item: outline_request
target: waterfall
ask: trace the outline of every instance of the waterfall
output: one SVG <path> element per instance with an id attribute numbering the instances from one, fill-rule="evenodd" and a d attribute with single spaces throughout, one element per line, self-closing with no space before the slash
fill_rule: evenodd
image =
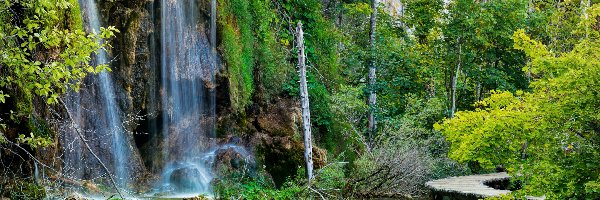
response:
<path id="1" fill-rule="evenodd" d="M 132 163 L 130 146 L 123 128 L 120 111 L 116 101 L 116 94 L 110 74 L 105 71 L 95 76 L 87 77 L 79 93 L 75 92 L 70 92 L 66 99 L 66 105 L 72 112 L 72 118 L 75 122 L 76 126 L 67 128 L 64 135 L 61 139 L 65 153 L 64 164 L 64 169 L 66 176 L 70 176 L 75 179 L 94 179 L 102 175 L 103 170 L 92 156 L 84 149 L 82 144 L 75 135 L 74 131 L 81 131 L 85 136 L 88 143 L 105 164 L 110 168 L 112 174 L 120 188 L 127 187 L 130 178 L 129 168 Z M 79 0 L 80 8 L 84 19 L 86 23 L 88 32 L 100 33 L 100 25 L 99 14 L 94 0 Z M 107 53 L 102 49 L 95 53 L 94 59 L 95 65 L 108 64 Z"/>
<path id="2" fill-rule="evenodd" d="M 115 169 L 114 173 L 118 180 L 119 184 L 123 185 L 126 181 L 128 174 L 126 166 L 126 162 L 128 159 L 128 153 L 126 153 L 127 146 L 123 137 L 124 131 L 121 122 L 119 108 L 115 100 L 115 93 L 110 75 L 108 72 L 104 71 L 99 74 L 100 91 L 104 105 L 107 123 L 107 129 L 112 137 L 113 157 L 114 155 L 113 164 Z M 89 6 L 86 7 L 88 12 L 87 16 L 94 32 L 99 33 L 100 26 L 100 22 L 98 18 L 98 12 L 94 0 L 85 0 Z M 97 64 L 107 64 L 108 62 L 105 50 L 100 50 L 96 55 Z"/>
<path id="3" fill-rule="evenodd" d="M 216 1 L 212 0 L 210 7 L 210 19 L 205 18 L 195 0 L 160 0 L 155 3 L 157 13 L 156 34 L 150 35 L 149 48 L 154 56 L 150 58 L 150 68 L 156 68 L 158 85 L 148 84 L 150 110 L 158 109 L 159 113 L 149 118 L 148 131 L 156 138 L 145 155 L 150 158 L 149 166 L 158 178 L 153 191 L 165 195 L 180 195 L 206 193 L 211 193 L 210 183 L 215 176 L 212 171 L 216 151 L 223 148 L 214 144 L 216 110 L 215 75 L 218 59 L 216 48 Z M 117 99 L 117 89 L 109 73 L 103 72 L 98 75 L 87 77 L 79 93 L 71 92 L 65 100 L 67 106 L 72 112 L 74 121 L 84 133 L 88 142 L 116 177 L 119 187 L 127 189 L 138 168 L 130 166 L 139 156 L 132 145 L 133 135 L 127 135 L 122 123 L 120 110 Z M 82 142 L 77 140 L 72 127 L 67 127 L 61 142 L 65 148 L 64 169 L 66 175 L 78 179 L 93 180 L 104 175 L 98 163 L 84 150 Z M 80 7 L 89 32 L 99 32 L 101 21 L 95 0 L 79 0 Z M 94 56 L 94 64 L 105 64 L 109 62 L 107 52 L 100 50 Z M 154 9 L 149 13 L 154 17 Z"/>
<path id="4" fill-rule="evenodd" d="M 214 31 L 206 32 L 199 13 L 199 8 L 195 1 L 160 0 L 161 38 L 160 44 L 161 56 L 161 87 L 159 93 L 161 97 L 162 113 L 162 138 L 161 151 L 165 164 L 161 178 L 161 189 L 176 193 L 210 193 L 210 182 L 213 177 L 211 170 L 211 155 L 209 138 L 214 137 L 215 125 L 215 105 L 214 76 L 217 60 L 214 46 L 207 35 L 216 38 Z M 211 29 L 215 28 L 213 23 Z"/>

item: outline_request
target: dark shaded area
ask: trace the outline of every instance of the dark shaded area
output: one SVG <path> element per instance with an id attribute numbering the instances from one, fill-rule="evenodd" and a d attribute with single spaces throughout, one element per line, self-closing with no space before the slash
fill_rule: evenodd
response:
<path id="1" fill-rule="evenodd" d="M 275 140 L 268 144 L 257 147 L 258 154 L 262 155 L 264 159 L 263 164 L 265 165 L 266 169 L 272 177 L 274 182 L 277 187 L 281 187 L 288 177 L 296 177 L 298 167 L 303 165 L 304 161 L 303 156 L 303 149 L 298 147 L 302 147 L 302 144 L 292 145 L 291 149 L 280 148 L 289 145 L 284 144 L 286 139 L 287 138 L 271 138 Z M 299 142 L 297 141 L 287 141 L 290 142 Z M 299 148 L 292 148 L 297 147 Z"/>

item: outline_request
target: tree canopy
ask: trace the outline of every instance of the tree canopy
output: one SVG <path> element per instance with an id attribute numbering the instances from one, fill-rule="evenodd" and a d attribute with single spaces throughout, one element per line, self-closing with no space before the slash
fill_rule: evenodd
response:
<path id="1" fill-rule="evenodd" d="M 589 8 L 587 15 L 582 17 L 573 33 L 586 36 L 580 38 L 571 51 L 562 53 L 553 52 L 545 45 L 538 41 L 532 39 L 522 30 L 516 31 L 513 36 L 515 49 L 524 51 L 530 60 L 523 70 L 532 74 L 531 91 L 518 91 L 514 93 L 507 91 L 493 91 L 491 96 L 475 104 L 476 110 L 458 112 L 454 118 L 445 120 L 442 124 L 436 125 L 436 129 L 441 130 L 451 144 L 449 157 L 461 162 L 475 162 L 487 170 L 502 165 L 521 182 L 523 188 L 518 194 L 545 195 L 551 199 L 582 198 L 600 195 L 598 186 L 600 163 L 597 158 L 600 152 L 598 144 L 600 137 L 600 116 L 598 112 L 600 105 L 600 94 L 598 90 L 600 82 L 600 54 L 599 31 L 593 27 L 598 23 L 594 20 L 599 14 L 600 6 L 595 5 Z"/>

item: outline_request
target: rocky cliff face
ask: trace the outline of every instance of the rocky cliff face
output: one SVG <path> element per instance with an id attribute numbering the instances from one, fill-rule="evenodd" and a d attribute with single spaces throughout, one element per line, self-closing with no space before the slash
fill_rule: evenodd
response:
<path id="1" fill-rule="evenodd" d="M 118 102 L 124 116 L 124 123 L 127 133 L 134 135 L 129 139 L 134 140 L 136 157 L 141 157 L 146 167 L 132 173 L 138 173 L 135 177 L 145 177 L 142 183 L 156 180 L 160 170 L 154 167 L 162 165 L 157 163 L 163 162 L 160 155 L 155 153 L 156 147 L 160 145 L 159 133 L 162 128 L 157 122 L 161 121 L 160 85 L 160 2 L 156 0 L 114 0 L 112 1 L 99 1 L 99 11 L 103 17 L 102 22 L 103 26 L 114 26 L 120 31 L 110 43 L 113 47 L 110 51 L 112 61 L 110 65 L 114 79 Z M 299 105 L 295 100 L 288 98 L 274 99 L 272 104 L 251 106 L 246 115 L 242 116 L 231 112 L 227 77 L 217 76 L 217 127 L 218 137 L 238 136 L 242 140 L 242 144 L 263 164 L 278 184 L 283 183 L 286 177 L 295 175 L 298 167 L 304 165 L 302 139 L 299 133 L 299 124 L 301 119 L 299 115 Z M 236 164 L 226 161 L 237 155 L 224 151 L 225 156 L 219 156 L 215 162 L 217 165 L 225 163 L 230 167 L 236 168 Z M 201 15 L 208 19 L 210 11 L 209 0 L 198 0 Z M 314 153 L 316 166 L 324 165 L 326 152 L 317 148 Z M 198 24 L 199 31 L 205 31 L 206 24 Z"/>
<path id="2" fill-rule="evenodd" d="M 152 55 L 153 49 L 151 49 L 159 38 L 159 34 L 155 28 L 155 22 L 153 1 L 147 0 L 123 0 L 119 1 L 103 1 L 99 4 L 101 13 L 105 26 L 114 26 L 121 32 L 117 36 L 111 43 L 112 47 L 111 54 L 113 59 L 111 65 L 117 86 L 121 89 L 118 99 L 124 113 L 131 118 L 145 114 L 155 116 L 159 109 L 158 105 L 155 100 L 159 81 L 158 79 L 159 73 L 156 67 L 158 60 L 156 55 Z M 134 131 L 137 125 L 134 123 L 129 123 L 127 129 Z"/>

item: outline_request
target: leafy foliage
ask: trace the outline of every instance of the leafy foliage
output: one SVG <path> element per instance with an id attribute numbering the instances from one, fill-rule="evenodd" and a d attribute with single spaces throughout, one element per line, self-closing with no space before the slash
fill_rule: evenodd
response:
<path id="1" fill-rule="evenodd" d="M 243 110 L 245 106 L 249 105 L 251 96 L 253 92 L 254 88 L 253 70 L 254 66 L 254 58 L 253 51 L 254 39 L 252 29 L 253 16 L 251 15 L 248 1 L 219 1 L 220 14 L 219 23 L 222 28 L 222 43 L 221 48 L 223 52 L 225 62 L 227 63 L 229 76 L 232 107 L 237 110 Z"/>
<path id="2" fill-rule="evenodd" d="M 598 31 L 590 28 L 596 24 L 594 17 L 580 21 L 576 30 L 585 32 L 587 36 L 579 41 L 570 52 L 555 55 L 539 42 L 531 39 L 521 29 L 514 34 L 515 48 L 524 51 L 532 61 L 523 70 L 531 70 L 536 78 L 531 84 L 532 92 L 495 92 L 489 97 L 477 104 L 477 110 L 459 112 L 455 118 L 447 120 L 442 125 L 436 125 L 437 129 L 441 130 L 451 143 L 449 156 L 461 162 L 476 162 L 485 168 L 492 168 L 498 165 L 504 166 L 522 182 L 524 188 L 516 194 L 543 195 L 557 199 L 575 198 L 580 199 L 593 197 L 597 192 L 599 162 L 595 159 L 598 155 L 599 127 L 600 116 L 597 112 L 600 103 L 596 89 L 599 81 L 600 66 L 599 57 L 600 47 Z M 594 4 L 589 11 L 589 16 L 598 16 L 599 6 Z"/>
<path id="3" fill-rule="evenodd" d="M 102 28 L 101 33 L 86 35 L 80 27 L 70 30 L 59 26 L 64 18 L 60 18 L 73 6 L 70 2 L 64 0 L 55 2 L 47 1 L 21 1 L 18 5 L 9 1 L 3 1 L 5 8 L 22 8 L 22 15 L 6 11 L 1 12 L 2 21 L 6 23 L 0 24 L 0 45 L 4 48 L 0 49 L 2 72 L 3 76 L 0 80 L 0 87 L 21 91 L 25 97 L 29 97 L 33 94 L 46 97 L 49 104 L 56 103 L 59 95 L 65 92 L 70 88 L 78 89 L 78 84 L 88 73 L 97 73 L 109 69 L 104 65 L 94 67 L 89 64 L 90 54 L 105 46 L 98 42 L 111 37 L 116 29 L 114 27 Z M 9 96 L 3 95 L 2 101 Z"/>
<path id="4" fill-rule="evenodd" d="M 0 10 L 0 55 L 0 104 L 7 103 L 6 98 L 16 98 L 6 108 L 16 107 L 16 113 L 11 108 L 10 115 L 11 119 L 16 120 L 21 117 L 28 117 L 32 111 L 32 99 L 37 96 L 45 98 L 47 104 L 57 103 L 60 95 L 72 89 L 78 91 L 80 82 L 89 74 L 95 74 L 105 70 L 111 71 L 106 65 L 90 66 L 91 54 L 101 49 L 109 46 L 101 41 L 111 37 L 118 31 L 114 27 L 102 28 L 100 33 L 86 34 L 84 31 L 77 1 L 69 0 L 51 1 L 47 0 L 35 1 L 30 0 L 16 1 L 5 0 L 1 2 L 4 6 Z M 20 141 L 28 144 L 33 147 L 49 145 L 51 141 L 44 136 L 35 136 L 32 132 L 30 138 L 20 134 Z"/>
<path id="5" fill-rule="evenodd" d="M 373 10 L 367 0 L 322 1 L 318 0 L 218 0 L 219 47 L 225 64 L 232 109 L 244 119 L 246 109 L 267 105 L 279 98 L 298 98 L 298 76 L 295 72 L 296 58 L 293 27 L 299 21 L 303 22 L 305 30 L 310 105 L 315 141 L 339 161 L 319 170 L 311 187 L 306 187 L 302 170 L 279 189 L 263 174 L 253 177 L 233 173 L 214 184 L 218 199 L 283 199 L 354 196 L 373 196 L 391 193 L 420 196 L 424 194 L 423 182 L 431 179 L 477 172 L 488 172 L 497 167 L 506 168 L 524 187 L 514 195 L 545 195 L 552 199 L 575 199 L 594 198 L 600 195 L 599 131 L 600 127 L 598 88 L 600 69 L 599 22 L 599 1 L 580 1 L 514 0 L 480 1 L 460 0 L 448 1 L 406 0 L 399 15 L 388 14 L 381 3 L 377 20 L 376 41 L 373 49 L 369 44 L 369 17 Z M 113 36 L 118 31 L 111 26 L 95 34 L 84 34 L 77 0 L 0 0 L 0 91 L 1 117 L 8 116 L 19 126 L 27 128 L 16 140 L 35 148 L 51 144 L 51 131 L 35 117 L 33 102 L 43 99 L 51 107 L 64 92 L 78 89 L 80 83 L 87 75 L 109 70 L 106 65 L 90 66 L 90 54 L 109 46 L 101 42 Z M 366 103 L 367 62 L 372 60 L 377 68 L 377 106 L 371 109 Z M 379 128 L 375 142 L 366 141 L 366 112 L 375 108 Z M 457 81 L 458 111 L 454 117 L 436 125 L 449 111 L 454 77 Z M 3 132 L 15 128 L 0 123 L 0 143 L 6 140 Z"/>
<path id="6" fill-rule="evenodd" d="M 262 171 L 257 177 L 251 177 L 243 175 L 238 175 L 230 177 L 225 177 L 218 182 L 215 187 L 216 198 L 219 199 L 291 199 L 297 198 L 303 189 L 296 181 L 302 180 L 300 178 L 297 180 L 288 179 L 281 188 L 277 189 L 272 181 L 268 177 L 264 176 Z M 304 172 L 303 170 L 299 170 L 299 177 L 303 177 L 300 171 Z"/>

